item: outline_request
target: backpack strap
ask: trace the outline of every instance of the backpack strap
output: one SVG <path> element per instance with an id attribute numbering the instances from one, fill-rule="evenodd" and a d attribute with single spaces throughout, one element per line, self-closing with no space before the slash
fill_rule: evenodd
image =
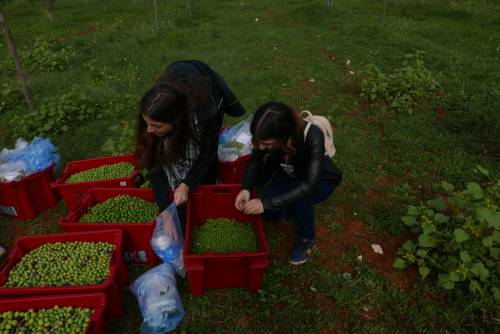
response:
<path id="1" fill-rule="evenodd" d="M 311 122 L 307 122 L 307 124 L 304 130 L 304 143 L 306 140 L 307 134 L 312 123 Z"/>

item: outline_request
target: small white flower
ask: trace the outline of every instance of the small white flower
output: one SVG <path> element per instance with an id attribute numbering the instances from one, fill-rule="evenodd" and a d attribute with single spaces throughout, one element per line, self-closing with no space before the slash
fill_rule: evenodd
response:
<path id="1" fill-rule="evenodd" d="M 335 60 L 335 57 L 333 56 L 332 55 L 331 60 Z"/>
<path id="2" fill-rule="evenodd" d="M 349 73 L 350 75 L 354 75 L 356 73 L 354 71 L 350 71 Z"/>
<path id="3" fill-rule="evenodd" d="M 255 18 L 255 22 L 259 22 L 259 18 Z"/>
<path id="4" fill-rule="evenodd" d="M 362 262 L 363 258 L 362 254 L 361 256 L 360 254 L 357 258 L 358 261 L 361 262 Z"/>
<path id="5" fill-rule="evenodd" d="M 312 286 L 310 287 L 311 291 L 316 292 L 317 292 L 317 289 L 314 287 Z"/>
<path id="6" fill-rule="evenodd" d="M 357 214 L 358 213 L 354 212 L 354 216 L 357 216 Z"/>
<path id="7" fill-rule="evenodd" d="M 283 83 L 282 86 L 287 86 L 287 84 L 285 83 Z"/>
<path id="8" fill-rule="evenodd" d="M 350 65 L 350 60 L 347 60 L 346 65 Z"/>
<path id="9" fill-rule="evenodd" d="M 275 50 L 277 50 L 277 47 L 275 46 L 272 48 Z"/>
<path id="10" fill-rule="evenodd" d="M 307 81 L 311 82 L 315 82 L 315 80 L 316 79 L 312 78 Z"/>

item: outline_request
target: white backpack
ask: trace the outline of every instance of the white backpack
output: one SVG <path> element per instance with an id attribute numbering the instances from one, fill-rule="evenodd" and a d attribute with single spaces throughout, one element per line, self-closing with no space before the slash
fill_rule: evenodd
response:
<path id="1" fill-rule="evenodd" d="M 330 122 L 327 117 L 317 115 L 313 115 L 309 110 L 305 110 L 301 112 L 301 116 L 308 122 L 304 131 L 304 141 L 306 137 L 311 124 L 313 124 L 320 128 L 324 135 L 325 155 L 331 158 L 335 155 L 336 151 L 333 140 L 333 132 L 332 127 Z"/>

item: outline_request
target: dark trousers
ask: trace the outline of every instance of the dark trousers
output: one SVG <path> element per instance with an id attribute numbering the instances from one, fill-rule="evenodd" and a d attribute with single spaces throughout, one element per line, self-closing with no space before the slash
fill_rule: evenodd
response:
<path id="1" fill-rule="evenodd" d="M 287 207 L 280 209 L 265 210 L 263 214 L 265 220 L 272 221 L 283 219 L 293 219 L 298 226 L 298 238 L 313 240 L 315 239 L 315 217 L 314 208 L 315 204 L 319 203 L 327 199 L 333 192 L 336 186 L 335 180 L 321 179 L 316 187 L 313 191 L 310 196 L 303 198 Z M 298 185 L 301 181 L 292 177 L 280 170 L 273 177 L 270 184 L 265 190 L 263 196 L 265 198 L 269 198 L 286 193 Z"/>

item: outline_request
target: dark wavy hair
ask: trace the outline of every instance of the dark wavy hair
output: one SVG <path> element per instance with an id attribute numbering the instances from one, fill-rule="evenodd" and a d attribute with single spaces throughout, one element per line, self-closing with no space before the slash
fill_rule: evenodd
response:
<path id="1" fill-rule="evenodd" d="M 154 167 L 162 166 L 168 161 L 174 161 L 185 156 L 188 143 L 193 142 L 198 145 L 200 140 L 194 119 L 196 110 L 206 100 L 208 93 L 207 78 L 192 79 L 188 82 L 178 80 L 174 75 L 164 75 L 144 95 L 140 101 L 136 132 L 136 141 L 135 154 L 137 161 L 137 167 L 141 169 L 145 168 L 150 169 Z M 174 124 L 172 131 L 168 134 L 169 140 L 168 145 L 163 145 L 163 139 L 147 132 L 147 125 L 142 116 L 150 117 L 154 121 Z"/>
<path id="2" fill-rule="evenodd" d="M 303 133 L 306 124 L 298 112 L 289 106 L 283 103 L 274 101 L 270 101 L 260 106 L 255 113 L 250 128 L 252 136 L 252 142 L 254 147 L 258 147 L 259 141 L 273 139 L 277 139 L 284 153 L 290 155 L 295 153 L 296 141 L 302 131 Z"/>

